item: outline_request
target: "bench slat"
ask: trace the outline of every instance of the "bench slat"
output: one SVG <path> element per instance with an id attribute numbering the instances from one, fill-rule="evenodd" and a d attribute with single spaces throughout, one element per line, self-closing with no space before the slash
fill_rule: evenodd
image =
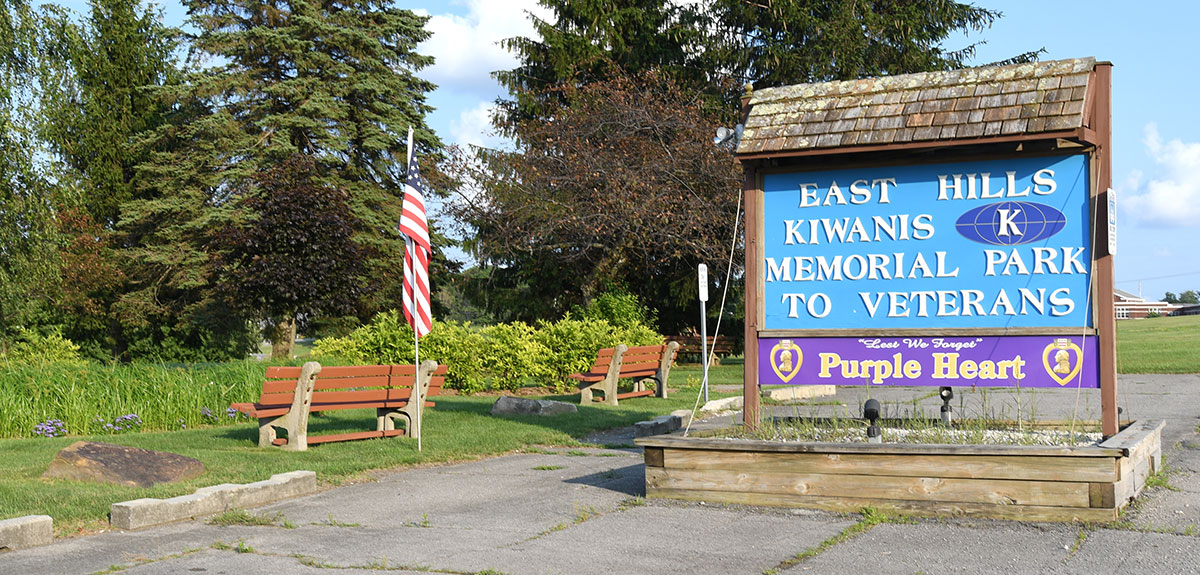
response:
<path id="1" fill-rule="evenodd" d="M 310 445 L 336 441 L 341 441 L 401 436 L 405 435 L 405 430 L 401 429 L 395 430 L 355 432 L 308 437 L 306 443 Z M 278 446 L 287 445 L 287 438 L 277 438 L 272 443 Z"/>
<path id="2" fill-rule="evenodd" d="M 333 389 L 384 387 L 389 385 L 389 376 L 370 376 L 368 377 L 334 377 L 326 378 L 318 377 L 314 383 L 314 391 Z M 297 382 L 293 379 L 264 382 L 263 393 L 275 393 L 294 390 Z M 411 377 L 407 385 L 411 385 Z"/>
<path id="3" fill-rule="evenodd" d="M 652 396 L 656 392 L 653 390 L 644 390 L 642 391 L 637 391 L 622 393 L 618 393 L 617 396 L 618 399 L 624 399 L 636 397 Z"/>

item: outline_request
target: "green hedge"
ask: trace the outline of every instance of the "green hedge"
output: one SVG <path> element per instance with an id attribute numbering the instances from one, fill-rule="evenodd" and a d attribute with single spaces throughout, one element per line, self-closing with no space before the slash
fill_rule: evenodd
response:
<path id="1" fill-rule="evenodd" d="M 560 393 L 568 390 L 567 375 L 590 368 L 598 349 L 623 343 L 630 346 L 662 344 L 663 338 L 648 327 L 635 323 L 621 328 L 601 319 L 573 319 L 569 317 L 556 322 L 539 321 L 535 326 L 519 322 L 480 327 L 467 323 L 435 321 L 432 332 L 420 340 L 421 359 L 433 359 L 448 366 L 447 386 L 465 393 L 493 390 L 514 390 L 527 385 L 554 387 Z M 413 332 L 396 311 L 381 314 L 346 337 L 321 339 L 316 342 L 313 354 L 317 359 L 326 358 L 354 363 L 413 363 Z"/>

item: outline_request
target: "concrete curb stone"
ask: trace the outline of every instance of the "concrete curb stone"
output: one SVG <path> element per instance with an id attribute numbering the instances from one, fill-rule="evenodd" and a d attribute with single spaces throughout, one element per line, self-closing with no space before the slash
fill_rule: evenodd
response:
<path id="1" fill-rule="evenodd" d="M 145 498 L 112 504 L 110 512 L 110 525 L 117 529 L 134 530 L 222 512 L 235 508 L 255 507 L 317 492 L 316 473 L 311 471 L 294 471 L 286 473 L 273 475 L 270 479 L 248 484 L 224 484 L 198 489 L 194 494 L 165 499 Z"/>
<path id="2" fill-rule="evenodd" d="M 51 517 L 46 515 L 31 515 L 4 520 L 0 520 L 0 549 L 12 550 L 50 544 L 53 540 L 53 521 Z"/>
<path id="3" fill-rule="evenodd" d="M 638 422 L 634 424 L 636 438 L 670 433 L 679 429 L 682 427 L 682 418 L 676 415 L 662 415 L 648 421 Z"/>

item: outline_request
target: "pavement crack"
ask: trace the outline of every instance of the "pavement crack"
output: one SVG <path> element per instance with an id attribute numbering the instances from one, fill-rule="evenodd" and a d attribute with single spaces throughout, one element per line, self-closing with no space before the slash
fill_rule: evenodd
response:
<path id="1" fill-rule="evenodd" d="M 479 571 L 465 571 L 439 568 L 426 565 L 418 565 L 396 564 L 388 561 L 386 557 L 379 558 L 366 563 L 342 565 L 324 561 L 315 557 L 298 554 L 290 555 L 304 566 L 317 569 L 384 571 L 413 571 L 451 575 L 505 575 L 504 573 L 490 568 Z"/>
<path id="2" fill-rule="evenodd" d="M 150 558 L 142 557 L 134 558 L 131 562 L 123 564 L 110 566 L 106 569 L 94 572 L 90 575 L 103 575 L 115 573 L 119 573 L 132 568 L 161 561 L 173 559 L 182 557 L 204 550 L 204 547 L 198 547 L 159 557 Z"/>
<path id="3" fill-rule="evenodd" d="M 763 575 L 776 575 L 782 571 L 819 555 L 825 551 L 868 532 L 878 525 L 883 524 L 906 524 L 913 523 L 912 519 L 902 516 L 891 515 L 872 508 L 865 508 L 861 511 L 862 519 L 847 527 L 840 532 L 816 545 L 783 561 L 774 567 L 763 570 Z"/>

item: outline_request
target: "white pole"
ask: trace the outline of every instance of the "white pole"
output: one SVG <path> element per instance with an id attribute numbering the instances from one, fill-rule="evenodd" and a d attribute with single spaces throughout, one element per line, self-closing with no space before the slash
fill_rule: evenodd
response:
<path id="1" fill-rule="evenodd" d="M 417 333 L 417 325 L 419 321 L 419 312 L 416 308 L 415 302 L 416 294 L 416 275 L 414 270 L 410 279 L 411 285 L 411 295 L 406 295 L 406 307 L 411 311 L 412 319 L 411 325 L 414 335 L 414 380 L 409 402 L 415 401 L 415 420 L 413 425 L 418 443 L 418 451 L 422 451 L 421 430 L 421 417 L 423 410 L 423 399 L 421 395 L 420 380 L 419 337 Z M 406 170 L 411 171 L 414 151 L 413 146 L 413 129 L 410 125 L 408 132 L 407 143 L 407 163 Z M 417 264 L 414 241 L 406 236 L 407 261 L 411 262 L 413 270 Z M 410 271 L 407 267 L 406 272 Z"/>
<path id="2" fill-rule="evenodd" d="M 709 401 L 708 385 L 709 369 L 709 359 L 707 351 L 706 305 L 708 297 L 708 272 L 707 267 L 704 263 L 698 264 L 698 276 L 699 296 L 701 311 L 701 319 L 700 317 L 701 328 L 700 332 L 701 336 L 702 359 L 703 371 L 702 387 L 705 403 Z"/>
<path id="3" fill-rule="evenodd" d="M 419 312 L 414 306 L 411 308 L 413 312 L 413 320 L 415 368 L 413 388 L 412 396 L 416 399 L 415 422 L 416 433 L 418 444 L 418 451 L 422 451 L 422 445 L 421 420 L 423 409 L 423 399 L 421 394 L 420 381 L 420 371 L 419 340 L 416 325 L 419 321 Z M 415 268 L 416 263 L 415 254 L 415 242 L 409 240 L 407 242 L 410 252 L 411 260 Z M 414 273 L 413 284 L 413 294 L 412 299 L 415 301 L 416 294 L 415 275 Z"/>

